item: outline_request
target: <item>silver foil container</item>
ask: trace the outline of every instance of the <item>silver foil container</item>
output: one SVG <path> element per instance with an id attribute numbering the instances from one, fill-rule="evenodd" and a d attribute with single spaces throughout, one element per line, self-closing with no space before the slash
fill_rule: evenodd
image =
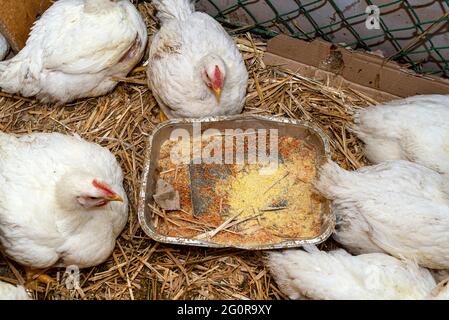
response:
<path id="1" fill-rule="evenodd" d="M 309 122 L 287 118 L 271 116 L 248 115 L 212 117 L 198 119 L 173 119 L 158 125 L 149 138 L 148 146 L 146 151 L 144 168 L 139 197 L 138 216 L 141 227 L 147 235 L 156 241 L 171 244 L 216 248 L 233 248 L 251 250 L 267 250 L 292 248 L 321 243 L 327 240 L 334 231 L 335 223 L 335 216 L 331 209 L 330 201 L 326 201 L 322 204 L 321 221 L 321 232 L 317 237 L 304 239 L 286 239 L 282 242 L 273 244 L 242 245 L 238 244 L 234 245 L 213 243 L 209 241 L 168 236 L 158 233 L 152 222 L 152 212 L 147 203 L 154 204 L 153 196 L 158 176 L 157 171 L 160 149 L 163 143 L 169 139 L 173 130 L 182 128 L 192 132 L 194 123 L 200 122 L 202 131 L 213 128 L 221 130 L 228 129 L 278 129 L 279 135 L 291 136 L 307 140 L 307 142 L 315 147 L 318 153 L 318 168 L 330 158 L 331 153 L 328 138 L 320 128 Z"/>

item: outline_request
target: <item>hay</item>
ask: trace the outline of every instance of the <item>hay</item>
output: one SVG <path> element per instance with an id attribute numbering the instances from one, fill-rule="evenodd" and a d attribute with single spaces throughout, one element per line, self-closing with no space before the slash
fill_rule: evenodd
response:
<path id="1" fill-rule="evenodd" d="M 139 228 L 136 211 L 140 180 L 142 172 L 144 151 L 148 136 L 158 122 L 158 105 L 145 84 L 145 73 L 139 67 L 109 95 L 95 99 L 88 99 L 63 107 L 40 104 L 33 100 L 0 93 L 0 130 L 9 133 L 25 134 L 35 131 L 74 133 L 108 148 L 118 157 L 125 174 L 125 185 L 130 201 L 129 222 L 119 239 L 112 255 L 107 262 L 99 266 L 81 271 L 81 287 L 74 291 L 64 290 L 61 281 L 64 269 L 50 269 L 47 274 L 57 280 L 59 284 L 38 287 L 33 290 L 33 297 L 43 299 L 281 299 L 286 298 L 279 290 L 263 264 L 263 253 L 231 250 L 218 250 L 164 245 L 153 242 Z M 246 34 L 236 39 L 243 54 L 251 75 L 245 113 L 271 114 L 313 121 L 324 129 L 330 139 L 333 151 L 333 158 L 345 168 L 357 168 L 365 164 L 360 141 L 348 130 L 354 109 L 376 103 L 371 99 L 351 89 L 335 89 L 280 68 L 265 66 L 262 59 L 266 46 L 263 40 L 257 40 Z M 24 283 L 24 271 L 22 267 L 0 255 L 0 280 L 15 283 Z M 145 17 L 150 33 L 156 29 L 153 9 L 147 2 L 139 3 L 139 9 Z M 331 240 L 320 247 L 327 249 L 336 246 Z"/>

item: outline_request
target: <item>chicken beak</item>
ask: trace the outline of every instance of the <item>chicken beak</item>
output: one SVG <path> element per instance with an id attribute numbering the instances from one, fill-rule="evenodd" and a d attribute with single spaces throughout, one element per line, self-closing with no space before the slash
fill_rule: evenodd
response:
<path id="1" fill-rule="evenodd" d="M 213 91 L 218 103 L 219 103 L 221 99 L 222 89 L 220 88 L 213 88 Z"/>
<path id="2" fill-rule="evenodd" d="M 116 194 L 114 194 L 114 195 L 106 197 L 105 200 L 106 200 L 110 202 L 116 201 L 117 202 L 124 202 L 124 200 L 120 195 Z"/>

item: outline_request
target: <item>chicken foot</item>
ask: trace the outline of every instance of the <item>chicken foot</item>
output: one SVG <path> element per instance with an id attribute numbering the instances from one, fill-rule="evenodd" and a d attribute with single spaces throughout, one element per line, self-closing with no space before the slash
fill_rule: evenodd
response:
<path id="1" fill-rule="evenodd" d="M 48 270 L 42 270 L 25 267 L 26 275 L 26 282 L 27 286 L 33 285 L 37 285 L 38 281 L 47 285 L 54 284 L 55 280 L 49 276 L 44 273 L 44 272 Z"/>

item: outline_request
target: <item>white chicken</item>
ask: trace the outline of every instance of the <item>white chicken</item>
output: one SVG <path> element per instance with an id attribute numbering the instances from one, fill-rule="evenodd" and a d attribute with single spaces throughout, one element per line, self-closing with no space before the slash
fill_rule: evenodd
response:
<path id="1" fill-rule="evenodd" d="M 363 253 L 386 252 L 399 258 L 404 257 L 415 261 L 425 267 L 436 269 L 445 269 L 449 267 L 449 180 L 436 172 L 418 164 L 401 160 L 396 160 L 369 167 L 365 167 L 354 172 L 346 171 L 333 162 L 326 163 L 320 170 L 319 177 L 314 186 L 327 198 L 333 200 L 333 209 L 337 217 L 337 224 L 334 239 L 354 253 L 358 254 Z"/>
<path id="2" fill-rule="evenodd" d="M 439 172 L 449 173 L 449 95 L 422 95 L 394 101 L 383 105 L 371 107 L 360 111 L 355 116 L 355 132 L 366 143 L 366 156 L 374 163 L 380 163 L 387 160 L 407 160 L 419 163 Z"/>
<path id="3" fill-rule="evenodd" d="M 248 74 L 242 56 L 233 40 L 218 22 L 205 13 L 195 12 L 194 6 L 190 0 L 152 0 L 158 11 L 158 16 L 161 22 L 161 27 L 152 40 L 147 71 L 149 85 L 162 110 L 168 118 L 198 118 L 202 117 L 237 114 L 241 112 L 244 104 L 248 79 Z"/>
<path id="4" fill-rule="evenodd" d="M 4 59 L 8 53 L 9 51 L 9 46 L 8 42 L 2 34 L 0 32 L 0 61 Z"/>
<path id="5" fill-rule="evenodd" d="M 75 266 L 82 268 L 98 265 L 107 259 L 115 246 L 115 242 L 127 222 L 128 211 L 126 195 L 122 185 L 123 179 L 122 171 L 115 157 L 106 149 L 100 146 L 86 141 L 76 136 L 69 136 L 56 133 L 36 133 L 18 137 L 0 133 L 0 244 L 6 255 L 26 267 L 34 269 L 43 269 L 55 266 Z"/>
<path id="6" fill-rule="evenodd" d="M 0 300 L 31 300 L 31 298 L 27 293 L 24 287 L 22 286 L 16 286 L 0 281 Z"/>
<path id="7" fill-rule="evenodd" d="M 36 96 L 41 102 L 56 102 L 60 104 L 66 103 L 80 98 L 101 96 L 111 91 L 117 84 L 112 77 L 125 77 L 142 58 L 147 42 L 147 31 L 144 21 L 135 7 L 127 0 L 59 0 L 50 7 L 34 25 L 25 47 L 12 59 L 0 63 L 0 88 L 9 93 L 19 93 L 25 97 Z"/>
<path id="8" fill-rule="evenodd" d="M 282 292 L 292 299 L 299 299 L 303 298 L 323 300 L 355 300 L 366 299 L 370 300 L 383 299 L 387 300 L 418 299 L 449 299 L 449 291 L 445 282 L 438 286 L 428 270 L 420 267 L 415 262 L 395 258 L 386 254 L 376 253 L 353 256 L 341 249 L 329 252 L 320 251 L 316 248 L 307 247 L 307 251 L 297 250 L 289 250 L 281 252 L 271 252 L 268 257 L 267 263 Z"/>

